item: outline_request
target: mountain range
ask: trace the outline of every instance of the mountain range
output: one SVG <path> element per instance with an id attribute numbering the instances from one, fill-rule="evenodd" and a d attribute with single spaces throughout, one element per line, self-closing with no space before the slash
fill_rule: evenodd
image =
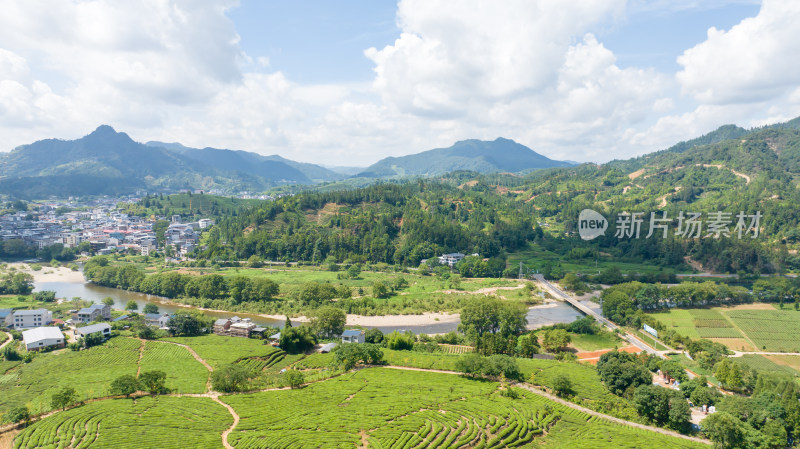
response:
<path id="1" fill-rule="evenodd" d="M 414 155 L 384 159 L 366 169 L 350 167 L 331 169 L 319 165 L 292 161 L 277 155 L 265 156 L 250 152 L 211 148 L 190 148 L 180 144 L 153 141 L 140 143 L 106 125 L 102 125 L 88 135 L 75 140 L 46 139 L 18 147 L 0 157 L 0 193 L 26 199 L 69 195 L 73 196 L 107 194 L 111 195 L 132 193 L 138 190 L 171 191 L 182 189 L 216 189 L 224 191 L 261 191 L 280 185 L 309 185 L 318 183 L 341 181 L 353 176 L 370 179 L 394 178 L 404 176 L 431 176 L 458 170 L 470 170 L 482 173 L 501 172 L 516 172 L 571 165 L 565 162 L 551 160 L 518 143 L 502 138 L 492 141 L 467 140 L 459 142 L 449 148 L 435 149 Z"/>

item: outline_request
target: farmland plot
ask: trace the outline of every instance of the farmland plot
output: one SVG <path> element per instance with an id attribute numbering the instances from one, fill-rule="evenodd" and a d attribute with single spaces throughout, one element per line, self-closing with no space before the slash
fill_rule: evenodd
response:
<path id="1" fill-rule="evenodd" d="M 208 369 L 195 359 L 186 348 L 169 343 L 153 341 L 147 341 L 140 364 L 142 372 L 156 370 L 165 372 L 167 376 L 166 386 L 172 393 L 203 393 L 206 389 L 206 385 L 209 375 Z"/>
<path id="2" fill-rule="evenodd" d="M 35 423 L 23 431 L 15 439 L 13 449 L 99 448 L 120 449 L 136 449 L 144 447 L 157 447 L 163 449 L 205 448 L 214 449 L 222 447 L 221 433 L 232 424 L 233 418 L 224 407 L 207 398 L 178 398 L 160 396 L 135 399 L 117 399 L 100 401 L 59 413 Z"/>
<path id="3" fill-rule="evenodd" d="M 177 337 L 165 338 L 164 340 L 186 345 L 192 348 L 199 356 L 216 369 L 243 359 L 251 357 L 267 358 L 276 352 L 280 350 L 264 343 L 264 341 L 246 338 L 221 336 L 212 334 L 193 337 Z"/>
<path id="4" fill-rule="evenodd" d="M 0 414 L 16 406 L 28 404 L 33 414 L 50 410 L 51 395 L 63 387 L 68 386 L 75 388 L 80 400 L 104 396 L 108 394 L 108 387 L 112 380 L 122 375 L 136 375 L 140 344 L 138 340 L 116 337 L 100 346 L 76 352 L 65 350 L 37 355 L 31 363 L 21 365 L 0 377 Z"/>
<path id="5" fill-rule="evenodd" d="M 241 417 L 240 423 L 228 439 L 238 449 L 315 447 L 322 448 L 367 447 L 375 449 L 393 448 L 526 447 L 565 447 L 572 438 L 582 438 L 586 440 L 582 447 L 604 448 L 662 447 L 691 448 L 704 446 L 650 432 L 602 421 L 520 389 L 514 389 L 519 398 L 512 399 L 501 394 L 498 383 L 466 379 L 455 375 L 377 368 L 369 368 L 297 390 L 274 391 L 244 395 L 227 396 L 222 399 L 231 405 Z M 552 434 L 558 427 L 566 434 L 562 439 Z"/>
<path id="6" fill-rule="evenodd" d="M 794 313 L 774 310 L 733 310 L 726 313 L 736 324 L 756 345 L 758 350 L 762 350 L 778 352 L 800 352 L 800 321 Z"/>

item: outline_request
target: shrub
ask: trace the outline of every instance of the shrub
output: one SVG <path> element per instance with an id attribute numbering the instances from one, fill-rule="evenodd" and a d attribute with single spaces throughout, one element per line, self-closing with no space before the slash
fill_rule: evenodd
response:
<path id="1" fill-rule="evenodd" d="M 398 350 L 408 350 L 412 349 L 414 344 L 414 340 L 412 336 L 395 331 L 383 337 L 385 341 L 387 349 Z"/>

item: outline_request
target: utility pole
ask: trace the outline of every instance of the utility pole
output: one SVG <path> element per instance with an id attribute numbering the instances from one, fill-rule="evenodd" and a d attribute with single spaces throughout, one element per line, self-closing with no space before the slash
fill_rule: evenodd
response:
<path id="1" fill-rule="evenodd" d="M 518 280 L 522 280 L 523 274 L 523 264 L 521 260 L 520 262 L 519 269 L 519 273 Z"/>

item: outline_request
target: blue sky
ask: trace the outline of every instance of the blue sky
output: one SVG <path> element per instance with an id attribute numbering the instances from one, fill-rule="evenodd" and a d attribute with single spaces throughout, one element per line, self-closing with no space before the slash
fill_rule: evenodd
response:
<path id="1" fill-rule="evenodd" d="M 387 156 L 399 156 L 450 145 L 459 140 L 510 138 L 555 159 L 602 162 L 648 153 L 703 134 L 729 122 L 748 127 L 784 121 L 800 115 L 800 3 L 777 0 L 573 0 L 566 2 L 547 0 L 405 0 L 395 1 L 153 0 L 129 3 L 118 0 L 9 0 L 0 21 L 0 152 L 43 138 L 77 138 L 106 123 L 140 141 L 163 140 L 192 146 L 240 149 L 330 165 L 367 165 Z"/>

